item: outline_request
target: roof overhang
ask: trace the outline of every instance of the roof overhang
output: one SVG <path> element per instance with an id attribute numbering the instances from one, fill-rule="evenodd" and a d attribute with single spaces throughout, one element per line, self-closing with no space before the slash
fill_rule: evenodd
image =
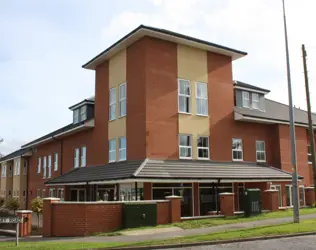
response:
<path id="1" fill-rule="evenodd" d="M 26 152 L 16 156 L 3 160 L 0 158 L 0 163 L 11 161 L 15 159 L 17 159 L 21 157 L 27 157 L 32 156 L 32 151 L 27 151 L 29 152 Z"/>
<path id="2" fill-rule="evenodd" d="M 93 101 L 88 100 L 84 100 L 76 104 L 69 107 L 70 110 L 74 110 L 79 108 L 85 105 L 94 105 L 95 102 Z"/>
<path id="3" fill-rule="evenodd" d="M 266 94 L 270 93 L 270 91 L 266 91 L 260 90 L 253 88 L 249 88 L 236 85 L 235 84 L 234 89 L 236 89 L 243 90 L 256 93 L 263 94 L 265 95 Z"/>
<path id="4" fill-rule="evenodd" d="M 34 146 L 36 146 L 50 142 L 54 140 L 57 140 L 70 135 L 87 130 L 93 128 L 94 128 L 95 124 L 94 118 L 90 120 L 85 122 L 81 125 L 68 130 L 55 135 L 49 137 L 39 141 L 29 144 L 22 146 L 22 148 L 26 148 Z"/>
<path id="5" fill-rule="evenodd" d="M 146 36 L 152 37 L 188 46 L 212 52 L 228 56 L 235 60 L 247 55 L 247 53 L 242 51 L 237 50 L 215 44 L 202 40 L 187 36 L 177 33 L 161 29 L 141 25 L 128 34 L 101 53 L 82 66 L 83 68 L 88 69 L 95 69 L 98 65 L 107 60 L 119 52 L 143 37 Z"/>
<path id="6" fill-rule="evenodd" d="M 234 119 L 237 121 L 252 122 L 268 124 L 281 124 L 288 125 L 290 124 L 289 121 L 280 120 L 274 119 L 263 118 L 252 116 L 246 115 L 235 111 L 234 114 Z M 304 127 L 308 127 L 308 124 L 302 123 L 295 123 L 295 126 Z M 316 125 L 313 125 L 313 128 L 316 128 Z"/>

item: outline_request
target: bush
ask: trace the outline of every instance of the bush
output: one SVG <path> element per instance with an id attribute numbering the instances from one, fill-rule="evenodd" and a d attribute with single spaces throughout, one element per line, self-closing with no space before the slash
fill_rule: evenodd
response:
<path id="1" fill-rule="evenodd" d="M 0 197 L 0 208 L 4 205 L 5 201 L 4 197 Z"/>
<path id="2" fill-rule="evenodd" d="M 20 203 L 18 199 L 19 198 L 13 198 L 9 200 L 6 203 L 6 208 L 10 210 L 14 211 L 14 216 L 17 209 L 18 210 L 20 207 Z"/>
<path id="3" fill-rule="evenodd" d="M 42 198 L 38 197 L 34 199 L 31 202 L 32 211 L 36 213 L 38 218 L 38 230 L 39 228 L 39 215 L 43 213 L 43 202 Z"/>

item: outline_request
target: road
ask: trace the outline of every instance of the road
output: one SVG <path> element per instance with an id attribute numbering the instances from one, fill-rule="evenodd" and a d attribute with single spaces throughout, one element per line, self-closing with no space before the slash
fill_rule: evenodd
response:
<path id="1" fill-rule="evenodd" d="M 268 240 L 258 241 L 239 243 L 225 244 L 221 245 L 203 246 L 198 246 L 186 248 L 182 248 L 180 249 L 187 250 L 243 250 L 298 250 L 316 250 L 316 236 L 314 235 L 312 236 L 304 236 L 293 238 L 287 238 Z"/>

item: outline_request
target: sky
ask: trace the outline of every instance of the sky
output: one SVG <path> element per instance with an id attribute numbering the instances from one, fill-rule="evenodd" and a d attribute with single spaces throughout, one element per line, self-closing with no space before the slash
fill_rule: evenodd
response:
<path id="1" fill-rule="evenodd" d="M 233 79 L 272 90 L 268 98 L 284 103 L 288 103 L 282 4 L 281 0 L 118 0 L 114 1 L 104 0 L 27 0 L 1 1 L 0 15 L 0 138 L 5 139 L 0 145 L 0 153 L 7 154 L 17 149 L 23 144 L 72 122 L 72 114 L 68 107 L 94 94 L 95 71 L 83 69 L 81 66 L 127 33 L 141 24 L 167 29 L 247 52 L 247 56 L 233 62 Z M 315 30 L 316 16 L 314 12 L 316 8 L 316 0 L 285 0 L 287 17 L 293 96 L 294 105 L 306 110 L 306 104 L 301 49 L 302 43 L 306 44 L 312 105 L 312 110 L 316 112 L 316 35 Z"/>

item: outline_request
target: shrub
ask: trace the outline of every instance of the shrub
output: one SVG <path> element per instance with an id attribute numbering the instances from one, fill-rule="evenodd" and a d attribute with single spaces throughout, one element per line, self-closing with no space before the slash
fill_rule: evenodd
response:
<path id="1" fill-rule="evenodd" d="M 9 199 L 6 203 L 6 208 L 10 210 L 14 211 L 14 216 L 17 209 L 18 210 L 20 207 L 20 203 L 18 199 L 19 198 L 11 198 L 13 199 Z"/>
<path id="2" fill-rule="evenodd" d="M 4 205 L 5 201 L 4 197 L 0 197 L 0 208 Z"/>
<path id="3" fill-rule="evenodd" d="M 34 199 L 31 202 L 32 211 L 36 213 L 37 214 L 38 222 L 38 230 L 39 228 L 39 215 L 43 213 L 43 202 L 42 198 L 38 197 Z"/>

